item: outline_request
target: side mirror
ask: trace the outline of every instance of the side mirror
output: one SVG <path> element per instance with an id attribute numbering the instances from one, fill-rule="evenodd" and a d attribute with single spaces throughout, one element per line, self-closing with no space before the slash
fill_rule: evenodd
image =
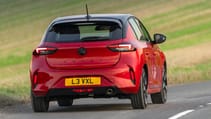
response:
<path id="1" fill-rule="evenodd" d="M 154 35 L 154 44 L 158 44 L 162 43 L 166 41 L 166 36 L 162 34 L 157 33 L 155 34 Z"/>

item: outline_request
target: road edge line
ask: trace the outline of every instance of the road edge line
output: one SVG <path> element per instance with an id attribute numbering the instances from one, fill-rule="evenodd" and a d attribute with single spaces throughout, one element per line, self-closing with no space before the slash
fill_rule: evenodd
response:
<path id="1" fill-rule="evenodd" d="M 196 110 L 187 110 L 182 112 L 181 112 L 173 116 L 168 118 L 169 119 L 177 119 L 183 116 L 187 115 L 187 114 L 192 112 Z"/>

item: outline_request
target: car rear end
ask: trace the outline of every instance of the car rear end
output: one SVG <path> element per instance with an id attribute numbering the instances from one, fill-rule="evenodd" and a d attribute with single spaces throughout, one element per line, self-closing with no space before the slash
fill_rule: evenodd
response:
<path id="1" fill-rule="evenodd" d="M 135 48 L 129 43 L 124 31 L 123 27 L 126 27 L 117 19 L 87 19 L 78 19 L 58 20 L 53 22 L 49 27 L 41 43 L 33 52 L 33 53 L 30 71 L 32 90 L 33 95 L 40 97 L 46 97 L 50 100 L 57 100 L 61 97 L 67 97 L 72 99 L 86 97 L 126 97 L 133 93 L 137 93 L 137 83 L 135 79 L 139 76 L 134 74 L 137 67 L 137 62 L 132 59 L 137 59 Z"/>

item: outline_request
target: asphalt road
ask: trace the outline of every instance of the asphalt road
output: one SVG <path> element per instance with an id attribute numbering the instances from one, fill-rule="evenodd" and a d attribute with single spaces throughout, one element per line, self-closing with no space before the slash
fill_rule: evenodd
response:
<path id="1" fill-rule="evenodd" d="M 51 103 L 49 112 L 45 113 L 33 113 L 30 104 L 18 105 L 7 107 L 0 110 L 0 119 L 211 119 L 211 81 L 207 82 L 197 83 L 191 84 L 174 86 L 170 86 L 168 90 L 168 102 L 165 104 L 151 104 L 150 99 L 147 109 L 143 110 L 133 110 L 130 104 L 130 100 L 108 99 L 85 99 L 75 100 L 73 106 L 64 108 L 59 107 L 53 102 Z"/>

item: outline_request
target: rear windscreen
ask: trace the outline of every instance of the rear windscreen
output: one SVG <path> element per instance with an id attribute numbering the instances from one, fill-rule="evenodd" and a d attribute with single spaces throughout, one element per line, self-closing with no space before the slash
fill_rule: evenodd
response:
<path id="1" fill-rule="evenodd" d="M 48 42 L 73 42 L 94 41 L 113 40 L 117 40 L 122 38 L 122 30 L 118 23 L 113 22 L 101 21 L 99 22 L 91 22 L 69 23 L 63 23 L 57 24 L 53 26 L 48 30 L 47 35 L 45 41 Z"/>

